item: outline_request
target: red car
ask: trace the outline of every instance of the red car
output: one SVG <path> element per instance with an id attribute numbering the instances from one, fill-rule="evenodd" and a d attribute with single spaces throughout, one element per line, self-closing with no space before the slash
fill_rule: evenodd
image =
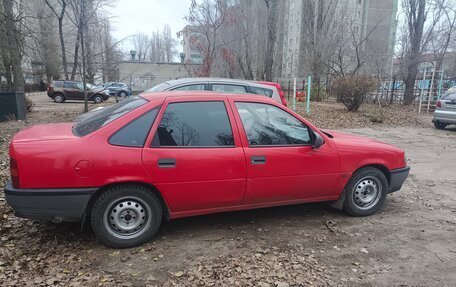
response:
<path id="1" fill-rule="evenodd" d="M 328 201 L 356 216 L 365 216 L 375 213 L 384 203 L 387 194 L 400 189 L 409 172 L 403 150 L 378 141 L 338 132 L 320 130 L 291 110 L 265 96 L 222 95 L 211 92 L 194 91 L 145 94 L 90 113 L 77 123 L 48 124 L 29 127 L 16 134 L 10 145 L 11 177 L 5 188 L 6 200 L 19 217 L 59 221 L 79 221 L 90 218 L 93 229 L 100 240 L 111 247 L 129 247 L 141 244 L 151 239 L 157 231 L 163 219 L 168 219 L 212 213 L 321 201 Z"/>

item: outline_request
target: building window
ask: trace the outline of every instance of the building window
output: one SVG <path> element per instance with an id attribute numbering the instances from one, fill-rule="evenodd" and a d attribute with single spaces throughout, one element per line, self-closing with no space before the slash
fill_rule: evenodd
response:
<path id="1" fill-rule="evenodd" d="M 354 26 L 354 33 L 358 35 L 359 31 L 359 26 Z"/>
<path id="2" fill-rule="evenodd" d="M 356 0 L 357 2 L 357 4 L 362 4 L 362 0 Z"/>

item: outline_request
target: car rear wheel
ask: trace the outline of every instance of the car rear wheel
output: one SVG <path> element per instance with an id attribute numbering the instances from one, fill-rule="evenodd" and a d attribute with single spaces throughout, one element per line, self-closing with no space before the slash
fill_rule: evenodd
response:
<path id="1" fill-rule="evenodd" d="M 59 103 L 63 103 L 65 100 L 64 96 L 61 94 L 55 94 L 53 98 L 54 102 Z"/>
<path id="2" fill-rule="evenodd" d="M 155 234 L 160 226 L 162 218 L 162 209 L 159 201 L 155 195 L 145 187 L 137 185 L 121 185 L 113 187 L 108 190 L 104 191 L 94 204 L 91 215 L 92 228 L 99 239 L 105 244 L 111 247 L 118 248 L 126 248 L 138 246 L 149 241 Z"/>
<path id="3" fill-rule="evenodd" d="M 98 95 L 95 95 L 93 99 L 94 103 L 99 104 L 103 102 L 103 98 L 102 96 L 97 94 Z"/>
<path id="4" fill-rule="evenodd" d="M 376 213 L 384 204 L 388 189 L 388 182 L 384 173 L 378 169 L 373 167 L 367 167 L 359 170 L 354 173 L 345 188 L 345 195 L 344 210 L 351 215 L 356 216 L 366 216 Z"/>
<path id="5" fill-rule="evenodd" d="M 438 129 L 444 129 L 447 125 L 447 124 L 439 122 L 440 121 L 435 121 L 434 124 L 435 128 Z"/>

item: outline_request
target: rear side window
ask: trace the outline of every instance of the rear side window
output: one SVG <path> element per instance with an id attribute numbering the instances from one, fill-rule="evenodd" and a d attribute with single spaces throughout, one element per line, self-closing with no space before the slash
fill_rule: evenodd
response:
<path id="1" fill-rule="evenodd" d="M 123 127 L 118 131 L 110 138 L 109 143 L 113 145 L 131 147 L 143 147 L 146 139 L 150 131 L 152 125 L 158 113 L 159 108 L 157 107 L 141 116 Z"/>
<path id="2" fill-rule="evenodd" d="M 205 85 L 203 84 L 198 84 L 194 85 L 190 85 L 179 87 L 172 90 L 174 90 L 178 91 L 179 90 L 205 90 Z"/>
<path id="3" fill-rule="evenodd" d="M 442 100 L 444 100 L 455 101 L 456 99 L 456 93 L 450 93 L 452 94 L 448 94 L 443 97 L 442 96 Z"/>
<path id="4" fill-rule="evenodd" d="M 141 97 L 132 97 L 128 99 L 120 102 L 111 106 L 95 111 L 91 112 L 73 127 L 73 133 L 77 136 L 81 137 L 90 134 L 116 119 L 141 106 L 147 103 L 147 100 Z"/>
<path id="5" fill-rule="evenodd" d="M 270 98 L 273 96 L 273 90 L 264 88 L 251 86 L 250 89 L 253 93 L 260 95 L 262 95 L 266 96 Z"/>
<path id="6" fill-rule="evenodd" d="M 52 86 L 61 88 L 62 86 L 63 88 L 63 81 L 55 81 L 50 85 Z"/>
<path id="7" fill-rule="evenodd" d="M 237 94 L 243 94 L 247 93 L 246 87 L 238 85 L 219 84 L 212 84 L 212 90 L 218 92 L 230 93 Z"/>
<path id="8" fill-rule="evenodd" d="M 78 89 L 77 83 L 73 82 L 65 82 L 64 84 L 64 88 Z"/>
<path id="9" fill-rule="evenodd" d="M 152 146 L 173 147 L 221 147 L 234 146 L 234 140 L 230 123 L 224 102 L 220 101 L 212 102 L 191 102 L 175 103 L 169 104 L 162 118 L 153 142 Z"/>

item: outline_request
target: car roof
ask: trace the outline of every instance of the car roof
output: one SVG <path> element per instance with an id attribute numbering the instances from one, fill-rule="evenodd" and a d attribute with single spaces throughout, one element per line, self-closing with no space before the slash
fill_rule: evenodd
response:
<path id="1" fill-rule="evenodd" d="M 235 94 L 225 93 L 210 91 L 201 91 L 175 91 L 153 92 L 144 92 L 139 95 L 148 100 L 152 100 L 180 97 L 188 99 L 195 98 L 207 97 L 210 99 L 224 97 L 230 98 L 236 100 L 250 100 L 254 102 L 258 102 L 273 103 L 277 104 L 277 101 L 273 100 L 272 98 L 266 97 L 262 95 L 250 94 Z"/>
<path id="2" fill-rule="evenodd" d="M 208 82 L 217 83 L 225 83 L 236 84 L 234 83 L 249 85 L 261 85 L 261 83 L 253 81 L 247 80 L 234 79 L 226 78 L 218 78 L 200 77 L 196 77 L 194 78 L 184 78 L 166 81 L 165 83 L 171 86 L 194 83 L 204 83 Z"/>

